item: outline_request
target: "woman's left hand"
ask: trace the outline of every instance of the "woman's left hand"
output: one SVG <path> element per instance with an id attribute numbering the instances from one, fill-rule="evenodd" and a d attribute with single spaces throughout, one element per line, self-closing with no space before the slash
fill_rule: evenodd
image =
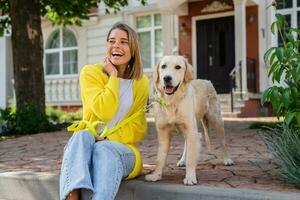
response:
<path id="1" fill-rule="evenodd" d="M 96 138 L 96 142 L 100 141 L 107 140 L 107 137 L 105 137 L 97 136 Z"/>

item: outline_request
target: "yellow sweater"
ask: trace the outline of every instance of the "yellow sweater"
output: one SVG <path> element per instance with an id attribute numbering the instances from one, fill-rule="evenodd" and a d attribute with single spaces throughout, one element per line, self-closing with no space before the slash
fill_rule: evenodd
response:
<path id="1" fill-rule="evenodd" d="M 83 119 L 90 122 L 99 121 L 107 122 L 111 120 L 117 111 L 119 103 L 119 79 L 116 77 L 109 77 L 102 72 L 102 64 L 95 64 L 93 65 L 87 65 L 80 71 L 80 85 L 83 110 Z M 145 113 L 143 113 L 128 123 L 123 126 L 107 138 L 112 141 L 116 141 L 127 145 L 135 154 L 135 164 L 134 168 L 127 178 L 128 179 L 136 177 L 142 171 L 142 164 L 141 153 L 135 145 L 145 137 L 146 133 L 147 125 Z M 124 119 L 125 120 L 133 114 L 139 111 L 146 105 L 149 93 L 149 79 L 145 75 L 139 80 L 134 80 L 133 87 L 133 103 L 128 113 Z M 83 123 L 79 125 L 79 129 L 85 129 L 86 125 Z"/>

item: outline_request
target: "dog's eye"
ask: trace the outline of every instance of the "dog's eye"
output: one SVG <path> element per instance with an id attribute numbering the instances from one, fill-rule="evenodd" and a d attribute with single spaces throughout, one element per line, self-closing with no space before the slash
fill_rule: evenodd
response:
<path id="1" fill-rule="evenodd" d="M 164 69 L 166 68 L 166 65 L 162 65 L 161 68 Z"/>
<path id="2" fill-rule="evenodd" d="M 181 69 L 181 66 L 177 65 L 176 64 L 175 69 Z"/>

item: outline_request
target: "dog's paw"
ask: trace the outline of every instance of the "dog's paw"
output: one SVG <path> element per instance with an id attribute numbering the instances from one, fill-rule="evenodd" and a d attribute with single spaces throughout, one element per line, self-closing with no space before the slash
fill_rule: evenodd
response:
<path id="1" fill-rule="evenodd" d="M 224 163 L 226 166 L 230 166 L 234 164 L 234 162 L 229 158 L 225 159 L 224 158 Z"/>
<path id="2" fill-rule="evenodd" d="M 196 185 L 197 184 L 197 180 L 196 176 L 186 176 L 183 181 L 185 185 Z"/>
<path id="3" fill-rule="evenodd" d="M 151 173 L 153 174 L 149 174 L 145 176 L 145 180 L 148 181 L 154 182 L 160 180 L 161 180 L 162 177 L 161 174 Z"/>
<path id="4" fill-rule="evenodd" d="M 179 160 L 177 163 L 178 168 L 179 167 L 183 167 L 187 165 L 186 164 L 184 160 Z"/>

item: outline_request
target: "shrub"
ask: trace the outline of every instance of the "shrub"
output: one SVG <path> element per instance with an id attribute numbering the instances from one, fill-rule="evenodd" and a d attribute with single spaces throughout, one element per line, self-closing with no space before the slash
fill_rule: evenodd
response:
<path id="1" fill-rule="evenodd" d="M 33 105 L 28 105 L 17 111 L 14 106 L 11 106 L 5 109 L 0 109 L 0 123 L 2 128 L 2 134 L 22 134 L 26 133 L 27 134 L 41 132 L 52 131 L 57 130 L 60 128 L 49 121 L 47 115 L 38 111 L 37 106 Z"/>
<path id="2" fill-rule="evenodd" d="M 288 24 L 283 15 L 276 13 L 276 21 L 272 23 L 271 28 L 272 33 L 275 34 L 275 30 L 277 29 L 282 42 L 278 47 L 272 47 L 265 53 L 264 58 L 265 62 L 270 66 L 268 76 L 272 78 L 272 82 L 279 85 L 272 86 L 263 92 L 261 100 L 262 104 L 266 102 L 271 102 L 273 109 L 274 113 L 278 116 L 284 116 L 284 120 L 287 125 L 297 126 L 300 127 L 300 56 L 299 51 L 300 39 L 299 41 L 300 33 L 300 29 L 288 27 Z M 295 39 L 294 35 L 297 35 L 298 39 Z"/>
<path id="3" fill-rule="evenodd" d="M 264 57 L 265 61 L 270 67 L 268 76 L 272 78 L 272 83 L 279 84 L 266 89 L 263 93 L 261 100 L 262 103 L 271 102 L 274 111 L 277 117 L 282 116 L 284 117 L 284 122 L 282 126 L 278 126 L 274 128 L 265 129 L 260 131 L 263 138 L 270 151 L 273 155 L 276 163 L 279 167 L 281 174 L 284 179 L 300 188 L 300 105 L 300 57 L 299 50 L 300 40 L 295 38 L 300 38 L 300 30 L 296 28 L 289 28 L 284 16 L 276 12 L 276 21 L 271 26 L 271 30 L 274 35 L 276 27 L 283 43 L 276 47 L 272 47 L 266 52 Z M 276 4 L 274 1 L 273 5 L 276 10 Z"/>
<path id="4" fill-rule="evenodd" d="M 51 106 L 47 106 L 46 109 L 46 114 L 50 120 L 54 123 L 62 123 L 69 124 L 73 122 L 73 121 L 80 120 L 82 117 L 82 109 L 77 110 L 79 111 L 71 112 L 66 112 L 62 110 L 59 108 L 52 108 Z"/>
<path id="5" fill-rule="evenodd" d="M 294 127 L 290 127 L 283 123 L 283 126 L 277 126 L 276 128 L 272 128 L 261 130 L 260 133 L 264 141 L 273 155 L 275 163 L 279 166 L 280 174 L 284 180 L 295 185 L 296 187 L 300 188 L 300 130 Z"/>

